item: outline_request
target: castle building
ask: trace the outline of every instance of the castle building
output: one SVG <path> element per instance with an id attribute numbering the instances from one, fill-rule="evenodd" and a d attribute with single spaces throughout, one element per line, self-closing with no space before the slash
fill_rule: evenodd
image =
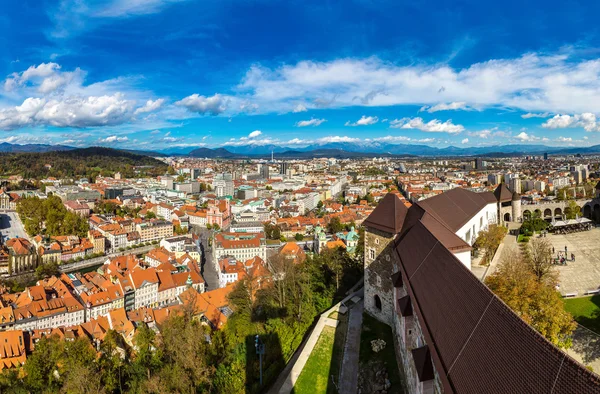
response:
<path id="1" fill-rule="evenodd" d="M 502 220 L 496 215 L 502 202 L 492 193 L 476 193 L 462 189 L 454 189 L 440 195 L 416 203 L 407 209 L 393 193 L 386 195 L 365 222 L 365 248 L 364 302 L 367 313 L 392 327 L 395 337 L 394 342 L 408 393 L 600 393 L 600 378 L 555 347 L 511 310 L 470 272 L 470 247 L 479 230 Z M 498 193 L 506 200 L 507 193 Z"/>

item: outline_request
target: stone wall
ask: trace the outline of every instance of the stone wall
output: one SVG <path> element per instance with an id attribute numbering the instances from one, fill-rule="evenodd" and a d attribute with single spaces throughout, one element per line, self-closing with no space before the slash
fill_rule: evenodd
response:
<path id="1" fill-rule="evenodd" d="M 371 228 L 367 228 L 365 232 L 365 246 L 364 250 L 365 254 L 364 287 L 364 305 L 365 309 L 370 315 L 383 322 L 391 326 L 393 325 L 393 315 L 395 312 L 395 307 L 391 277 L 398 269 L 399 265 L 397 259 L 397 255 L 394 250 L 394 239 L 395 235 L 387 233 Z M 377 303 L 377 298 L 381 301 L 381 309 Z"/>

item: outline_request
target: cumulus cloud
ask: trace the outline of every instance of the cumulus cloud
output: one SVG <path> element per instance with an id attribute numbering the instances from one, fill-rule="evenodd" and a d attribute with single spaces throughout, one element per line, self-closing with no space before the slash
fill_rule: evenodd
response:
<path id="1" fill-rule="evenodd" d="M 128 137 L 125 136 L 121 137 L 114 135 L 101 139 L 98 141 L 102 143 L 106 143 L 123 142 L 128 141 Z"/>
<path id="2" fill-rule="evenodd" d="M 557 142 L 571 142 L 574 140 L 570 137 L 563 137 L 561 136 L 556 139 Z"/>
<path id="3" fill-rule="evenodd" d="M 31 126 L 73 127 L 77 128 L 120 125 L 135 121 L 135 115 L 158 110 L 164 103 L 165 99 L 149 100 L 141 98 L 146 94 L 133 88 L 134 78 L 119 78 L 97 82 L 84 86 L 85 73 L 78 68 L 73 71 L 64 71 L 58 63 L 43 63 L 28 68 L 21 72 L 16 72 L 8 76 L 4 83 L 4 87 L 13 102 L 21 103 L 16 105 L 0 107 L 0 129 L 8 130 Z M 143 119 L 148 127 L 156 126 L 156 121 Z"/>
<path id="4" fill-rule="evenodd" d="M 525 132 L 522 132 L 515 136 L 515 138 L 521 141 L 526 142 L 538 141 L 539 139 L 539 138 Z"/>
<path id="5" fill-rule="evenodd" d="M 344 126 L 363 126 L 376 124 L 378 122 L 378 118 L 376 115 L 375 117 L 371 116 L 365 116 L 363 115 L 358 121 L 354 122 L 347 121 Z"/>
<path id="6" fill-rule="evenodd" d="M 309 120 L 303 120 L 296 123 L 297 128 L 298 127 L 317 126 L 318 126 L 327 121 L 326 119 L 318 119 L 312 118 Z"/>
<path id="7" fill-rule="evenodd" d="M 468 138 L 464 138 L 461 142 L 461 144 L 466 144 L 470 141 L 469 140 Z"/>
<path id="8" fill-rule="evenodd" d="M 585 113 L 572 115 L 556 115 L 542 124 L 544 128 L 552 129 L 567 128 L 573 128 L 580 127 L 589 132 L 595 132 L 600 131 L 600 125 L 595 114 L 587 112 L 589 113 Z"/>
<path id="9" fill-rule="evenodd" d="M 464 127 L 461 125 L 454 125 L 450 119 L 444 122 L 435 119 L 425 123 L 422 118 L 418 117 L 413 118 L 408 118 L 396 119 L 390 122 L 390 128 L 411 129 L 415 129 L 426 132 L 444 132 L 452 134 L 457 134 L 463 131 Z"/>
<path id="10" fill-rule="evenodd" d="M 0 129 L 13 129 L 27 126 L 40 125 L 48 125 L 58 127 L 85 127 L 118 125 L 130 120 L 133 113 L 135 102 L 124 98 L 120 93 L 111 96 L 89 97 L 72 97 L 57 99 L 35 98 L 28 98 L 19 106 L 4 109 L 0 110 Z"/>
<path id="11" fill-rule="evenodd" d="M 222 113 L 227 109 L 228 101 L 229 101 L 225 96 L 218 94 L 208 97 L 196 94 L 191 95 L 186 97 L 179 101 L 175 102 L 175 105 L 181 106 L 186 108 L 190 111 L 202 114 L 218 115 Z"/>
<path id="12" fill-rule="evenodd" d="M 256 130 L 252 132 L 248 135 L 248 138 L 255 138 L 261 135 L 263 133 L 260 130 Z"/>
<path id="13" fill-rule="evenodd" d="M 469 109 L 466 102 L 452 102 L 450 103 L 442 103 L 432 106 L 424 106 L 420 108 L 419 112 L 425 111 L 431 113 L 440 111 L 455 110 L 465 110 Z"/>
<path id="14" fill-rule="evenodd" d="M 328 137 L 323 137 L 316 140 L 315 142 L 319 144 L 334 143 L 352 143 L 361 142 L 360 138 L 356 138 L 345 136 L 326 136 Z"/>
<path id="15" fill-rule="evenodd" d="M 530 113 L 573 113 L 592 112 L 596 110 L 596 103 L 600 101 L 600 63 L 595 59 L 590 60 L 572 59 L 568 54 L 548 55 L 529 53 L 517 58 L 493 59 L 463 68 L 453 68 L 446 64 L 435 65 L 419 64 L 401 66 L 373 57 L 362 59 L 341 59 L 324 62 L 303 61 L 274 68 L 252 66 L 238 86 L 240 92 L 261 103 L 261 107 L 274 109 L 291 108 L 298 102 L 315 102 L 326 97 L 336 97 L 328 103 L 328 107 L 413 105 L 418 104 L 435 107 L 442 99 L 444 103 L 462 103 L 480 108 L 497 107 L 517 108 Z M 356 97 L 367 97 L 369 93 L 382 91 L 387 93 L 370 96 L 371 100 L 357 101 Z"/>
<path id="16" fill-rule="evenodd" d="M 293 110 L 294 113 L 306 112 L 307 110 L 307 109 L 304 105 L 300 104 L 299 104 L 295 106 Z"/>
<path id="17" fill-rule="evenodd" d="M 64 87 L 75 80 L 81 81 L 86 74 L 78 68 L 69 72 L 61 71 L 61 65 L 52 62 L 31 66 L 26 70 L 20 73 L 16 72 L 11 74 L 4 82 L 4 90 L 11 92 L 23 87 L 31 87 L 35 86 L 37 92 L 43 94 L 49 94 Z"/>
<path id="18" fill-rule="evenodd" d="M 140 114 L 147 113 L 155 111 L 161 107 L 164 104 L 165 100 L 163 99 L 159 99 L 155 100 L 148 100 L 143 106 L 136 109 L 135 114 Z"/>

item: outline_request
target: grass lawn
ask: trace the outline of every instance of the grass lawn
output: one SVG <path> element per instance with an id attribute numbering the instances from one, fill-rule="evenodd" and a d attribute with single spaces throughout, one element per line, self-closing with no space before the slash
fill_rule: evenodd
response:
<path id="1" fill-rule="evenodd" d="M 390 327 L 378 321 L 364 312 L 363 317 L 363 322 L 361 335 L 360 352 L 359 358 L 360 362 L 359 381 L 366 383 L 374 381 L 374 371 L 381 366 L 384 366 L 388 374 L 391 386 L 387 393 L 393 393 L 400 394 L 404 392 L 398 368 L 393 341 L 393 334 Z M 385 348 L 375 354 L 371 347 L 371 340 L 382 339 L 386 342 Z M 363 392 L 368 392 L 367 387 L 363 387 Z"/>
<path id="2" fill-rule="evenodd" d="M 325 326 L 323 330 L 296 383 L 293 392 L 296 394 L 324 394 L 328 392 L 328 386 L 332 386 L 330 375 L 335 339 L 335 327 Z"/>
<path id="3" fill-rule="evenodd" d="M 574 319 L 580 324 L 593 331 L 600 334 L 600 295 L 593 295 L 595 296 L 568 299 L 564 299 L 565 307 L 566 310 L 573 315 Z"/>
<path id="4" fill-rule="evenodd" d="M 336 394 L 340 375 L 347 329 L 348 314 L 343 315 L 335 312 L 328 316 L 339 321 L 338 326 L 336 327 L 325 326 L 294 387 L 293 394 Z M 334 385 L 332 381 L 332 375 L 335 382 Z"/>

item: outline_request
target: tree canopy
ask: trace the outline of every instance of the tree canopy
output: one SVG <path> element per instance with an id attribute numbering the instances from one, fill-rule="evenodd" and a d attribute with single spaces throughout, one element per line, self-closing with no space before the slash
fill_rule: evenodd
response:
<path id="1" fill-rule="evenodd" d="M 37 197 L 29 197 L 19 200 L 16 208 L 21 220 L 24 224 L 25 231 L 31 236 L 39 234 L 43 234 L 51 236 L 68 235 L 77 235 L 83 237 L 87 234 L 89 227 L 87 220 L 73 212 L 67 211 L 61 199 L 51 194 L 47 199 L 41 199 Z"/>
<path id="2" fill-rule="evenodd" d="M 540 280 L 540 273 L 535 271 L 534 265 L 516 251 L 506 251 L 495 273 L 487 277 L 485 281 L 488 287 L 498 296 L 525 321 L 551 342 L 559 347 L 568 348 L 572 345 L 571 335 L 576 325 L 571 315 L 566 311 L 560 294 L 555 287 L 557 285 L 556 278 L 550 271 L 546 271 Z"/>

